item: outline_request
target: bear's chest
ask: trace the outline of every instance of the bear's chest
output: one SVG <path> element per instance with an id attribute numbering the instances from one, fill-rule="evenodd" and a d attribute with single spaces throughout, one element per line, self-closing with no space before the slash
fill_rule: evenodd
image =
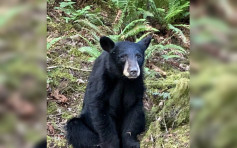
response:
<path id="1" fill-rule="evenodd" d="M 129 84 L 121 82 L 116 83 L 111 89 L 109 92 L 111 92 L 108 96 L 109 111 L 110 115 L 114 117 L 115 118 L 119 118 L 124 116 L 129 110 L 138 100 L 139 96 L 138 97 L 137 87 L 140 87 L 138 86 Z"/>

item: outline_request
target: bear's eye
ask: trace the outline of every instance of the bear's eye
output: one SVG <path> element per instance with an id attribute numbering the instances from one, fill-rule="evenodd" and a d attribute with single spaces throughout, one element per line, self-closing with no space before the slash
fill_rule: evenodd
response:
<path id="1" fill-rule="evenodd" d="M 140 59 L 141 57 L 142 56 L 138 54 L 136 55 L 137 59 Z"/>
<path id="2" fill-rule="evenodd" d="M 119 57 L 120 59 L 120 60 L 124 61 L 126 59 L 126 55 L 123 55 Z"/>

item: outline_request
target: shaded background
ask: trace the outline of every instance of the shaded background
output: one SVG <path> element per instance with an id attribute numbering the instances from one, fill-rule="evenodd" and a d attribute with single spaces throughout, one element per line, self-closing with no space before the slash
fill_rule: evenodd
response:
<path id="1" fill-rule="evenodd" d="M 207 1 L 192 1 L 191 10 L 191 40 L 192 44 L 191 51 L 191 111 L 190 115 L 191 119 L 191 134 L 192 136 L 191 147 L 201 147 L 205 148 L 216 147 L 225 148 L 223 147 L 233 148 L 237 146 L 236 140 L 237 126 L 236 110 L 237 100 L 237 92 L 236 94 L 237 86 L 237 51 L 236 53 L 237 45 L 237 37 L 236 30 L 237 20 L 236 15 L 237 9 L 237 3 L 233 0 L 218 0 L 214 1 L 211 0 Z"/>
<path id="2" fill-rule="evenodd" d="M 46 134 L 46 87 L 46 79 L 45 66 L 46 56 L 45 52 L 46 44 L 46 1 L 31 1 L 9 0 L 4 0 L 0 2 L 0 147 L 5 148 L 11 147 L 24 148 L 32 147 L 44 138 Z"/>

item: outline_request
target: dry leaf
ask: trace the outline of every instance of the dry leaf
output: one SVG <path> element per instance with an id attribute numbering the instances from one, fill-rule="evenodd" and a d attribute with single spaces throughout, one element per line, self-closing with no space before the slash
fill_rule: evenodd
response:
<path id="1" fill-rule="evenodd" d="M 67 103 L 68 102 L 68 98 L 67 98 L 63 95 L 58 95 L 59 99 L 58 98 L 59 102 L 63 103 Z"/>
<path id="2" fill-rule="evenodd" d="M 61 94 L 59 94 L 59 90 L 57 88 L 51 95 L 53 98 L 57 100 L 61 103 L 67 103 L 68 102 L 68 98 Z"/>
<path id="3" fill-rule="evenodd" d="M 50 134 L 54 135 L 55 131 L 54 132 L 54 128 L 51 123 L 47 123 L 47 130 L 48 130 Z"/>

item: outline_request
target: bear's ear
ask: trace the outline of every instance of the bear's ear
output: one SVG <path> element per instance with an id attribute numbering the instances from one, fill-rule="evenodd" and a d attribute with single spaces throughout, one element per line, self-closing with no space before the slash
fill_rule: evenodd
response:
<path id="1" fill-rule="evenodd" d="M 143 50 L 146 50 L 148 47 L 151 41 L 152 37 L 151 35 L 147 37 L 138 42 L 138 44 L 142 46 Z"/>
<path id="2" fill-rule="evenodd" d="M 103 50 L 108 51 L 106 52 L 110 52 L 110 50 L 114 48 L 115 44 L 111 39 L 105 36 L 104 36 L 100 38 L 100 44 Z"/>

